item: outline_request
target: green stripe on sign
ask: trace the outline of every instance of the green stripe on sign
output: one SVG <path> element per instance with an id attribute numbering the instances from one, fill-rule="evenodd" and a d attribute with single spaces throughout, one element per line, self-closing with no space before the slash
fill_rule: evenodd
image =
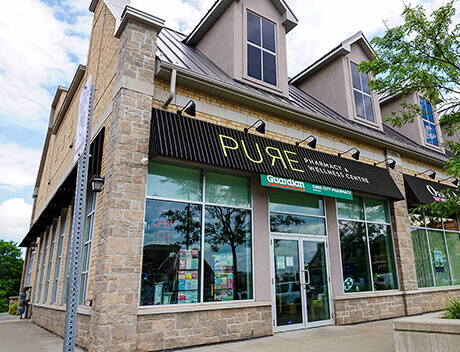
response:
<path id="1" fill-rule="evenodd" d="M 285 189 L 326 196 L 337 198 L 352 200 L 353 196 L 352 191 L 323 185 L 312 184 L 307 182 L 290 179 L 269 175 L 261 174 L 261 184 L 264 186 Z"/>

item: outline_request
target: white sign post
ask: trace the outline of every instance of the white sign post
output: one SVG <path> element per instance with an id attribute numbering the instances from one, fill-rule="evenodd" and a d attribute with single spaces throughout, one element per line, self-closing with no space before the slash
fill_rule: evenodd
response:
<path id="1" fill-rule="evenodd" d="M 77 308 L 79 304 L 78 299 L 80 281 L 81 253 L 82 238 L 84 233 L 84 227 L 87 185 L 88 179 L 89 155 L 93 107 L 95 88 L 91 83 L 91 76 L 90 76 L 80 95 L 75 144 L 74 162 L 78 160 L 78 166 L 73 214 L 71 254 L 68 261 L 69 279 L 66 308 L 66 318 L 65 335 L 63 351 L 73 352 L 75 347 L 75 342 L 77 322 Z"/>

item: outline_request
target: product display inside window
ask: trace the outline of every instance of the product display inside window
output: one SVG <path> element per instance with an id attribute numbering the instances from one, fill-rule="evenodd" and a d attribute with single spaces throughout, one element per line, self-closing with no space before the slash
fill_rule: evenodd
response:
<path id="1" fill-rule="evenodd" d="M 411 214 L 411 232 L 418 284 L 419 287 L 430 287 L 460 285 L 460 233 L 458 230 L 457 216 L 453 215 L 443 219 L 419 214 Z"/>
<path id="2" fill-rule="evenodd" d="M 341 246 L 344 292 L 356 292 L 386 290 L 392 290 L 398 288 L 392 236 L 387 202 L 383 200 L 369 199 L 357 197 L 352 200 L 337 200 L 337 209 L 339 221 L 339 230 Z"/>
<path id="3" fill-rule="evenodd" d="M 149 168 L 148 195 L 146 202 L 144 230 L 144 248 L 140 305 L 160 305 L 211 302 L 253 299 L 252 276 L 252 216 L 249 178 L 174 166 L 156 163 L 151 163 Z M 174 185 L 173 193 L 161 190 L 164 184 Z M 163 194 L 178 201 L 161 200 Z"/>

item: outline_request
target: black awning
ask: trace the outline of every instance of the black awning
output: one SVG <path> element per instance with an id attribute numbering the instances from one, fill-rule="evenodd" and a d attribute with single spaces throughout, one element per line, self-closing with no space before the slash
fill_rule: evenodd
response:
<path id="1" fill-rule="evenodd" d="M 281 177 L 381 196 L 396 200 L 404 199 L 387 170 L 382 168 L 301 147 L 256 135 L 205 122 L 197 119 L 181 116 L 161 110 L 153 109 L 149 152 L 150 160 L 158 155 L 178 158 L 197 162 Z"/>
<path id="2" fill-rule="evenodd" d="M 447 185 L 432 181 L 427 180 L 423 178 L 408 175 L 404 175 L 404 183 L 406 192 L 406 196 L 408 205 L 413 205 L 428 204 L 433 202 L 439 200 L 438 192 L 447 189 L 456 189 L 456 187 L 451 187 Z"/>
<path id="3" fill-rule="evenodd" d="M 28 232 L 18 247 L 29 247 L 46 229 L 52 223 L 53 219 L 58 218 L 61 214 L 63 208 L 66 208 L 73 203 L 74 193 L 75 193 L 76 175 L 76 167 L 75 167 L 57 191 L 39 217 L 36 221 L 30 228 Z"/>

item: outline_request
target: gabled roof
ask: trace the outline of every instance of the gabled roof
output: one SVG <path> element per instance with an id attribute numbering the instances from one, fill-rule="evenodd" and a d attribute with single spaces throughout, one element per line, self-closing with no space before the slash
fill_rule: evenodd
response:
<path id="1" fill-rule="evenodd" d="M 206 14 L 188 36 L 185 40 L 185 43 L 189 45 L 196 45 L 212 26 L 235 0 L 217 0 Z M 286 27 L 286 34 L 298 24 L 298 19 L 287 4 L 285 0 L 271 0 L 274 5 L 282 16 L 282 24 Z"/>
<path id="2" fill-rule="evenodd" d="M 156 76 L 161 79 L 169 80 L 171 68 L 177 69 L 178 79 L 177 83 L 195 89 L 201 89 L 223 99 L 236 99 L 240 104 L 245 104 L 261 109 L 268 108 L 271 113 L 292 118 L 296 114 L 301 116 L 301 120 L 319 128 L 329 128 L 337 133 L 351 133 L 356 138 L 371 140 L 376 145 L 395 148 L 399 150 L 403 149 L 407 153 L 414 153 L 418 156 L 423 156 L 445 162 L 445 155 L 419 145 L 402 135 L 384 127 L 384 132 L 353 121 L 342 116 L 293 85 L 289 85 L 289 97 L 281 96 L 234 79 L 227 74 L 195 47 L 185 44 L 185 35 L 171 29 L 164 27 L 157 37 L 157 46 L 158 72 Z"/>
<path id="3" fill-rule="evenodd" d="M 351 44 L 358 43 L 370 60 L 374 58 L 374 51 L 370 44 L 364 35 L 362 31 L 357 32 L 357 33 L 343 41 L 337 46 L 330 51 L 312 64 L 289 80 L 289 83 L 295 85 L 300 83 L 311 75 L 319 70 L 334 60 L 338 57 L 346 55 L 351 52 Z"/>

